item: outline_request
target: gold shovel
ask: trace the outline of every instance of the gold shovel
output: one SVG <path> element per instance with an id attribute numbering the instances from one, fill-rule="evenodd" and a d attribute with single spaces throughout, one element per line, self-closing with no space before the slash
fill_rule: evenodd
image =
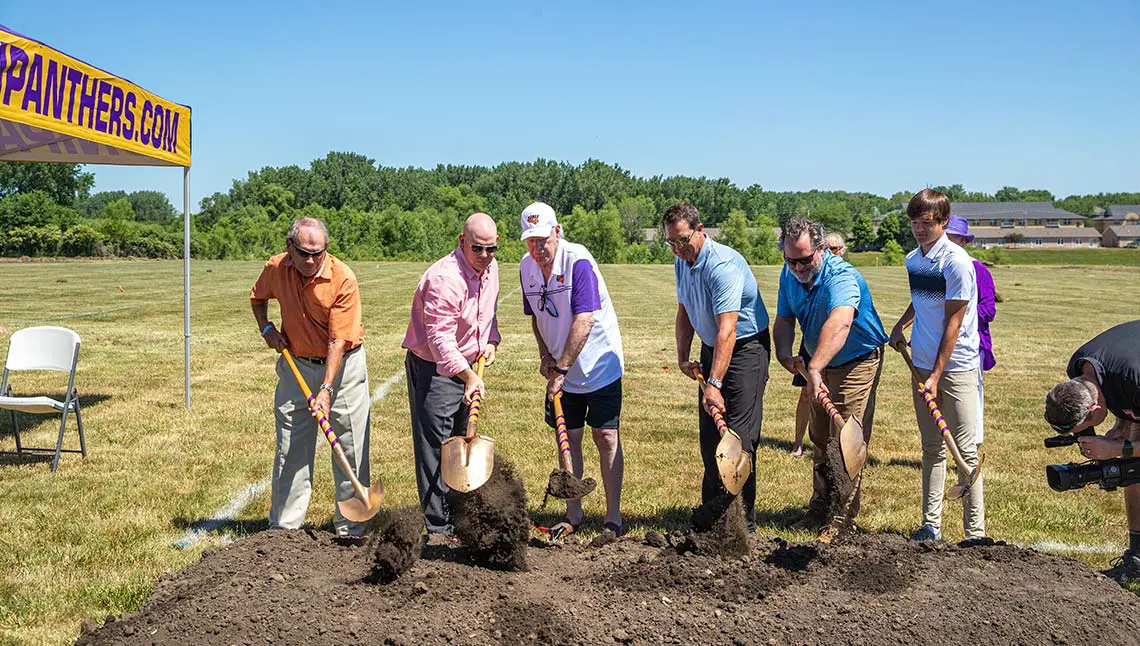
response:
<path id="1" fill-rule="evenodd" d="M 724 487 L 731 495 L 738 495 L 751 473 L 751 455 L 743 449 L 743 442 L 739 435 L 729 428 L 723 417 L 723 413 L 718 407 L 712 406 L 711 415 L 720 435 L 720 440 L 717 446 L 715 457 L 720 478 Z M 698 373 L 698 380 L 702 387 L 708 386 L 702 374 Z"/>
<path id="2" fill-rule="evenodd" d="M 982 459 L 979 455 L 978 466 L 972 470 L 967 466 L 934 398 L 927 389 L 912 361 L 908 351 L 905 347 L 897 348 L 911 372 L 919 393 L 927 405 L 938 427 L 945 445 L 960 473 L 968 474 L 968 482 L 964 484 L 956 484 L 949 489 L 946 495 L 946 499 L 955 500 L 961 498 L 969 491 L 970 486 L 976 482 L 981 472 Z"/>
<path id="3" fill-rule="evenodd" d="M 840 428 L 840 446 L 846 472 L 853 481 L 855 479 L 866 460 L 867 454 L 867 445 L 863 437 L 863 428 L 861 422 L 853 417 L 844 422 L 838 410 L 830 399 L 826 391 L 821 389 L 817 394 L 817 399 L 831 418 L 836 427 Z"/>
<path id="4" fill-rule="evenodd" d="M 353 487 L 355 498 L 336 502 L 343 518 L 355 523 L 367 521 L 378 513 L 385 495 L 382 479 L 377 474 L 375 483 L 369 488 L 365 488 L 358 479 L 326 417 L 323 413 L 318 418 L 319 425 L 331 447 L 336 462 L 349 479 Z M 315 399 L 295 363 L 290 351 L 286 348 L 282 353 L 310 407 Z"/>
<path id="5" fill-rule="evenodd" d="M 476 434 L 476 430 L 482 398 L 481 392 L 477 391 L 472 396 L 469 410 L 466 434 L 449 438 L 441 444 L 441 471 L 444 482 L 450 489 L 465 493 L 475 490 L 487 482 L 492 473 L 494 460 L 494 444 L 492 438 Z M 482 380 L 485 364 L 485 357 L 480 356 L 477 365 L 477 374 Z"/>

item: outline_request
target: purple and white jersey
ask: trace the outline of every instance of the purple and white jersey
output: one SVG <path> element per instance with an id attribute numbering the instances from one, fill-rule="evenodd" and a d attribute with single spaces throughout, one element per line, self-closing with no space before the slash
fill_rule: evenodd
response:
<path id="1" fill-rule="evenodd" d="M 534 317 L 541 337 L 554 358 L 559 360 L 566 345 L 574 314 L 594 312 L 594 325 L 584 346 L 565 379 L 564 388 L 566 392 L 581 394 L 592 392 L 610 384 L 622 377 L 624 370 L 622 343 L 616 317 L 604 280 L 594 259 L 585 247 L 562 239 L 555 254 L 550 279 L 544 278 L 541 267 L 528 254 L 521 260 L 519 269 L 525 315 Z"/>

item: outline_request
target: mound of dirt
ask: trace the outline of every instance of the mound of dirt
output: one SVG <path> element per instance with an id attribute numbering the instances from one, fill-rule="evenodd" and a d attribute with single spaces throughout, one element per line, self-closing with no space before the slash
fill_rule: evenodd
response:
<path id="1" fill-rule="evenodd" d="M 495 455 L 492 474 L 485 484 L 470 492 L 449 491 L 447 495 L 455 535 L 470 551 L 472 558 L 480 564 L 499 569 L 522 571 L 527 569 L 526 546 L 529 539 L 531 523 L 527 511 L 525 489 L 522 482 L 516 475 L 513 464 Z"/>
<path id="2" fill-rule="evenodd" d="M 742 503 L 739 497 L 725 493 L 692 510 L 691 531 L 679 537 L 675 544 L 679 553 L 692 552 L 708 556 L 741 557 L 749 551 L 749 541 Z"/>
<path id="3" fill-rule="evenodd" d="M 363 582 L 371 574 L 372 556 L 368 548 L 340 545 L 328 533 L 301 530 L 264 532 L 204 555 L 200 561 L 158 583 L 139 611 L 85 627 L 78 644 L 349 644 L 602 644 L 606 643 L 797 644 L 801 645 L 1020 644 L 1140 644 L 1140 599 L 1076 560 L 1003 545 L 969 548 L 940 544 L 915 544 L 893 535 L 856 535 L 840 545 L 801 545 L 752 537 L 748 554 L 739 558 L 712 557 L 647 546 L 628 536 L 597 550 L 573 544 L 529 551 L 530 572 L 510 572 L 473 567 L 464 548 L 430 544 L 409 572 L 383 587 Z"/>
<path id="4" fill-rule="evenodd" d="M 418 509 L 395 511 L 381 510 L 369 523 L 367 533 L 369 537 L 367 543 L 371 550 L 373 559 L 371 575 L 368 580 L 375 583 L 389 583 L 411 568 L 420 557 L 422 546 L 422 535 L 424 524 L 422 512 Z"/>

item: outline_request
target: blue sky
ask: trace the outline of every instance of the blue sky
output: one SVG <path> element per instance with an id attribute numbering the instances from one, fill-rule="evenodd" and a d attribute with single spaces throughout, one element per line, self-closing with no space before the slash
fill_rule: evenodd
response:
<path id="1" fill-rule="evenodd" d="M 0 1 L 0 23 L 193 108 L 192 210 L 200 200 L 263 166 L 302 165 L 333 150 L 356 151 L 386 165 L 484 164 L 545 158 L 579 163 L 591 157 L 618 164 L 636 174 L 728 177 L 742 187 L 757 183 L 770 190 L 840 189 L 890 193 L 952 182 L 990 193 L 1004 185 L 1050 189 L 1055 195 L 1140 189 L 1140 49 L 1140 4 L 1133 0 L 1096 2 L 822 3 L 717 2 L 431 3 L 268 2 L 110 3 Z M 96 173 L 96 190 L 162 189 L 181 208 L 181 172 L 171 169 L 88 167 Z"/>

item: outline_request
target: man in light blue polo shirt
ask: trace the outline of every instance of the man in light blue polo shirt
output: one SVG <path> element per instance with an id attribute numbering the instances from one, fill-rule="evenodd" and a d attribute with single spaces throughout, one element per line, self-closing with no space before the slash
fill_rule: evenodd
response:
<path id="1" fill-rule="evenodd" d="M 854 417 L 862 422 L 864 443 L 869 441 L 875 406 L 875 396 L 882 368 L 882 348 L 888 338 L 876 311 L 866 281 L 856 269 L 838 256 L 825 252 L 823 228 L 817 223 L 802 219 L 792 219 L 782 227 L 781 240 L 785 262 L 780 278 L 776 321 L 772 326 L 777 359 L 790 373 L 803 375 L 808 393 L 826 392 L 844 419 Z M 810 411 L 809 434 L 814 447 L 813 493 L 805 515 L 795 526 L 805 529 L 815 529 L 831 520 L 824 533 L 835 533 L 854 520 L 859 507 L 860 473 L 852 483 L 844 464 L 829 463 L 828 455 L 842 455 L 839 451 L 827 451 L 828 445 L 839 441 L 839 433 L 830 416 L 814 396 Z M 805 357 L 791 355 L 796 322 L 801 326 Z M 839 490 L 848 490 L 854 487 L 849 496 L 839 494 Z"/>
<path id="2" fill-rule="evenodd" d="M 668 207 L 663 217 L 664 234 L 675 256 L 678 308 L 675 325 L 678 365 L 681 371 L 696 380 L 698 371 L 706 377 L 708 385 L 700 396 L 699 416 L 700 446 L 703 464 L 702 501 L 707 502 L 724 493 L 716 463 L 716 448 L 720 437 L 709 411 L 713 405 L 723 411 L 727 425 L 741 437 L 743 449 L 751 455 L 752 470 L 740 493 L 750 532 L 755 528 L 754 502 L 756 489 L 755 456 L 763 414 L 763 395 L 767 380 L 770 351 L 769 319 L 754 276 L 744 258 L 736 251 L 709 238 L 703 229 L 697 209 L 690 204 L 681 202 Z M 702 343 L 699 362 L 689 360 L 694 331 Z"/>

